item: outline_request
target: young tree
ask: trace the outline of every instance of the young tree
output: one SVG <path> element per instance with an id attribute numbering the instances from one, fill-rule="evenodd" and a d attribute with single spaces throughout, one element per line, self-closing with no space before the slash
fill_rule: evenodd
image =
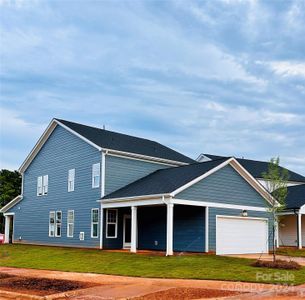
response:
<path id="1" fill-rule="evenodd" d="M 280 167 L 279 165 L 280 161 L 279 157 L 275 158 L 271 158 L 268 167 L 268 171 L 263 173 L 262 175 L 267 184 L 266 189 L 272 194 L 273 198 L 271 201 L 271 205 L 268 212 L 272 213 L 273 219 L 273 261 L 277 260 L 276 259 L 276 250 L 275 237 L 276 227 L 278 223 L 276 221 L 278 217 L 278 213 L 285 209 L 286 203 L 285 204 L 288 191 L 287 189 L 287 185 L 289 178 L 289 174 L 288 170 Z"/>
<path id="2" fill-rule="evenodd" d="M 5 169 L 1 169 L 3 170 L 0 170 L 0 208 L 1 208 L 21 193 L 21 176 L 19 172 L 15 171 L 10 171 Z M 2 214 L 0 214 L 0 232 L 1 234 L 4 230 L 3 226 L 4 222 L 4 219 Z"/>

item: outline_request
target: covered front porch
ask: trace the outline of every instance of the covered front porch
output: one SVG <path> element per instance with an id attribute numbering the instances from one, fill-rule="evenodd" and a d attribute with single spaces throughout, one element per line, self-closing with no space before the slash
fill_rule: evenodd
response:
<path id="1" fill-rule="evenodd" d="M 162 200 L 157 203 L 149 203 L 141 204 L 132 202 L 120 203 L 102 203 L 101 208 L 103 221 L 101 223 L 101 229 L 102 235 L 100 248 L 105 249 L 128 249 L 135 254 L 139 250 L 143 250 L 164 251 L 167 255 L 173 255 L 174 252 L 204 252 L 208 251 L 207 242 L 208 237 L 207 230 L 207 218 L 208 208 L 201 206 L 181 205 L 168 201 Z"/>

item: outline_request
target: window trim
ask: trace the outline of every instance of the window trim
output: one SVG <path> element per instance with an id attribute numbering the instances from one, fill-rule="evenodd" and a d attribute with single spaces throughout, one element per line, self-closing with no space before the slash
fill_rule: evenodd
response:
<path id="1" fill-rule="evenodd" d="M 99 188 L 101 183 L 100 184 L 101 178 L 101 163 L 99 162 L 100 163 L 96 163 L 92 165 L 92 188 Z M 97 185 L 94 185 L 94 178 L 96 177 L 98 176 L 99 180 L 98 178 Z M 96 175 L 95 174 L 95 170 L 98 170 L 98 175 Z M 96 167 L 98 164 L 98 168 L 95 169 L 95 165 Z"/>
<path id="2" fill-rule="evenodd" d="M 48 174 L 44 175 L 42 177 L 42 195 L 47 195 L 48 193 Z M 47 180 L 46 179 L 47 183 L 45 186 L 45 177 Z M 46 190 L 45 188 L 46 186 Z"/>
<path id="3" fill-rule="evenodd" d="M 98 238 L 99 236 L 99 208 L 92 208 L 91 211 L 91 238 Z M 98 221 L 97 222 L 93 222 L 93 211 L 96 210 L 97 210 L 98 217 Z M 97 225 L 97 235 L 95 236 L 93 236 L 93 225 L 97 224 L 95 225 Z"/>
<path id="4" fill-rule="evenodd" d="M 68 210 L 67 213 L 67 237 L 69 238 L 73 238 L 74 236 L 74 229 L 75 219 L 75 215 L 74 210 Z M 69 222 L 69 213 L 72 212 L 73 214 L 73 222 Z M 72 234 L 73 235 L 69 235 L 69 225 L 72 224 L 73 227 Z"/>
<path id="5" fill-rule="evenodd" d="M 39 196 L 39 197 L 43 195 L 43 176 L 37 176 L 37 196 Z M 39 187 L 41 191 L 41 193 L 39 193 Z"/>
<path id="6" fill-rule="evenodd" d="M 56 211 L 55 226 L 55 237 L 61 237 L 62 233 L 62 227 L 63 215 L 61 210 L 57 210 L 59 211 Z M 61 214 L 61 222 L 59 223 L 58 224 L 60 224 L 60 235 L 57 235 L 57 212 L 58 213 L 60 212 Z"/>
<path id="7" fill-rule="evenodd" d="M 116 209 L 110 208 L 106 210 L 106 238 L 109 239 L 114 238 L 112 239 L 117 238 L 118 226 L 118 209 Z M 110 210 L 115 211 L 116 221 L 117 222 L 108 222 L 108 215 Z M 110 224 L 115 224 L 115 236 L 109 236 L 108 233 L 108 225 Z"/>
<path id="8" fill-rule="evenodd" d="M 75 189 L 75 168 L 71 168 L 73 169 L 69 169 L 68 172 L 68 186 L 67 188 L 68 192 L 73 192 Z M 74 171 L 71 174 L 73 174 L 73 176 L 71 176 L 72 178 L 72 180 L 70 180 L 70 174 L 71 171 Z M 70 183 L 71 181 L 72 185 L 73 188 L 70 187 Z"/>
<path id="9" fill-rule="evenodd" d="M 54 211 L 49 211 L 49 233 L 49 237 L 55 237 L 55 231 L 56 225 L 55 227 L 56 223 L 56 212 Z M 54 221 L 53 225 L 54 225 L 53 235 L 50 234 L 51 232 L 50 228 L 51 226 L 51 221 L 50 223 L 51 217 L 51 213 L 54 213 L 54 218 L 53 216 Z"/>

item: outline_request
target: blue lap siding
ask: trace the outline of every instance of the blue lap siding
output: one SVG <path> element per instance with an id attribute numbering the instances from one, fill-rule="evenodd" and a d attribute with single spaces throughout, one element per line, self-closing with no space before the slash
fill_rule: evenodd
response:
<path id="1" fill-rule="evenodd" d="M 170 167 L 167 165 L 161 164 L 139 160 L 125 158 L 114 156 L 106 155 L 105 163 L 106 167 L 105 191 L 106 195 L 127 185 L 159 169 L 166 168 Z"/>
<path id="2" fill-rule="evenodd" d="M 100 188 L 92 188 L 92 164 L 101 162 L 100 152 L 68 131 L 59 126 L 57 126 L 34 160 L 32 162 L 24 174 L 24 199 L 10 210 L 10 212 L 15 212 L 14 223 L 14 236 L 15 242 L 18 242 L 20 236 L 22 243 L 28 243 L 85 247 L 99 247 L 99 238 L 91 238 L 91 208 L 99 208 L 97 201 L 100 197 L 101 192 Z M 62 211 L 62 230 L 61 237 L 49 237 L 49 212 L 58 210 Z M 37 196 L 37 176 L 49 175 L 48 195 L 41 196 Z M 75 217 L 74 238 L 67 238 L 67 210 L 74 210 Z M 67 192 L 68 169 L 75 168 L 75 188 L 74 192 Z M 79 241 L 79 234 L 82 230 L 85 234 L 85 241 Z"/>

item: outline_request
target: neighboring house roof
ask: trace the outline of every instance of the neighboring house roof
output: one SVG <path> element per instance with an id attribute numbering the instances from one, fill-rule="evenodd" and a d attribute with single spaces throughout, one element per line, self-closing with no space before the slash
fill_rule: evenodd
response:
<path id="1" fill-rule="evenodd" d="M 124 187 L 105 196 L 103 199 L 119 198 L 128 197 L 133 197 L 145 195 L 165 194 L 170 193 L 174 191 L 181 186 L 191 181 L 201 175 L 214 168 L 227 160 L 227 158 L 223 158 L 221 159 L 207 162 L 190 164 L 185 166 L 168 168 L 155 171 L 147 176 L 140 179 Z"/>
<path id="2" fill-rule="evenodd" d="M 259 161 L 241 158 L 236 158 L 237 160 L 253 177 L 258 178 L 263 178 L 262 173 L 267 172 L 268 168 L 269 162 Z M 289 174 L 289 181 L 301 182 L 305 182 L 305 177 L 301 175 L 290 170 L 288 170 Z M 205 156 L 211 159 L 211 160 L 218 159 L 225 156 L 219 156 L 208 154 L 204 154 L 204 157 Z M 280 167 L 281 169 L 285 169 L 286 168 Z"/>
<path id="3" fill-rule="evenodd" d="M 288 190 L 288 192 L 286 200 L 286 209 L 298 209 L 305 205 L 305 184 L 300 184 L 302 185 L 291 186 L 287 188 Z"/>
<path id="4" fill-rule="evenodd" d="M 185 189 L 205 178 L 227 165 L 231 165 L 260 195 L 270 203 L 274 200 L 267 190 L 260 184 L 257 181 L 248 171 L 244 169 L 236 159 L 232 157 L 233 158 L 222 158 L 205 162 L 194 163 L 186 166 L 174 167 L 158 170 L 126 186 L 103 197 L 101 201 L 107 200 L 112 201 L 134 198 L 161 196 L 169 196 L 173 197 Z"/>
<path id="5" fill-rule="evenodd" d="M 150 140 L 124 134 L 103 129 L 89 126 L 60 119 L 55 119 L 57 120 L 71 129 L 89 140 L 100 147 L 104 149 L 108 149 L 121 151 L 126 152 L 139 154 L 152 157 L 156 157 L 169 160 L 187 163 L 192 163 L 196 161 L 172 149 L 157 142 Z"/>

